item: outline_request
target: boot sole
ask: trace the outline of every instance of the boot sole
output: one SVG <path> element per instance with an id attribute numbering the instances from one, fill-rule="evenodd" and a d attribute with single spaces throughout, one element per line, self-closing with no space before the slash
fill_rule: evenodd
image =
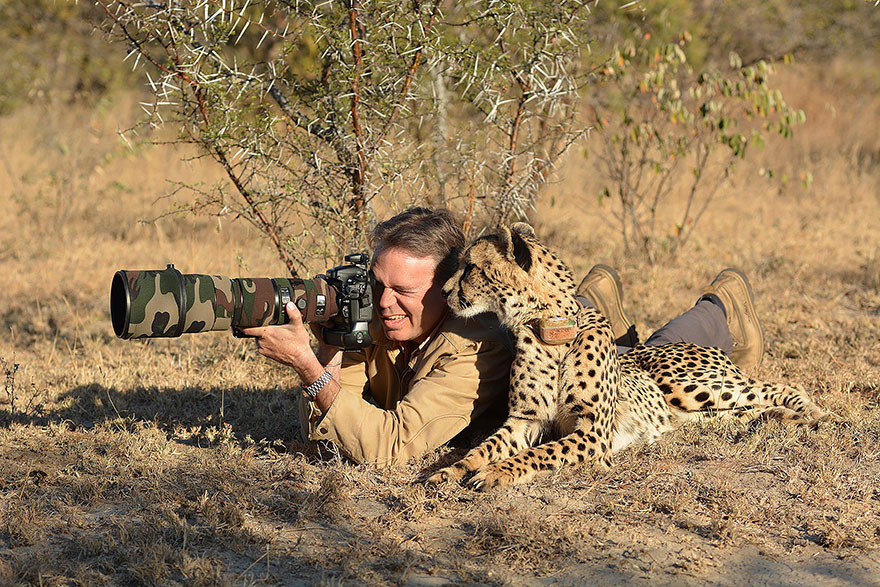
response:
<path id="1" fill-rule="evenodd" d="M 726 268 L 721 272 L 729 272 L 737 276 L 746 289 L 747 293 L 746 304 L 746 310 L 750 315 L 757 328 L 761 347 L 758 362 L 749 370 L 753 371 L 757 369 L 763 361 L 763 352 L 764 334 L 762 325 L 758 318 L 756 309 L 754 305 L 755 296 L 750 282 L 746 275 L 741 271 L 735 268 Z"/>

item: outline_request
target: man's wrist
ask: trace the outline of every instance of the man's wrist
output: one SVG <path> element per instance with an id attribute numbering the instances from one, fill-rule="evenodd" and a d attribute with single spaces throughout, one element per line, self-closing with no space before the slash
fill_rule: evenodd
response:
<path id="1" fill-rule="evenodd" d="M 313 401 L 313 402 L 323 414 L 327 413 L 334 402 L 337 395 L 340 390 L 340 385 L 336 379 L 331 379 L 318 393 Z"/>
<path id="2" fill-rule="evenodd" d="M 329 370 L 325 370 L 315 381 L 302 387 L 303 392 L 310 401 L 315 401 L 319 393 L 333 378 Z"/>
<path id="3" fill-rule="evenodd" d="M 321 364 L 327 366 L 337 366 L 341 365 L 342 353 L 342 349 L 338 347 L 328 345 L 321 343 L 318 347 L 315 354 Z"/>
<path id="4" fill-rule="evenodd" d="M 300 379 L 303 395 L 311 402 L 318 407 L 322 413 L 326 413 L 333 402 L 339 389 L 339 385 L 333 379 L 338 375 L 342 360 L 343 352 L 341 348 L 328 345 L 322 342 L 314 351 L 315 360 L 297 371 Z M 323 376 L 327 380 L 315 386 Z"/>

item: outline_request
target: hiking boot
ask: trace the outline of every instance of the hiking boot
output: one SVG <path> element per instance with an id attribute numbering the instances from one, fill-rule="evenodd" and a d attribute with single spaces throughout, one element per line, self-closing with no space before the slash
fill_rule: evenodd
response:
<path id="1" fill-rule="evenodd" d="M 746 276 L 736 269 L 726 268 L 719 273 L 711 283 L 703 289 L 703 295 L 712 294 L 722 301 L 725 311 L 726 319 L 734 345 L 731 355 L 731 361 L 747 373 L 753 373 L 762 362 L 764 341 L 763 332 L 754 305 L 754 295 L 750 284 Z"/>
<path id="2" fill-rule="evenodd" d="M 577 288 L 576 295 L 580 298 L 585 298 L 589 304 L 585 304 L 584 300 L 580 300 L 583 305 L 592 305 L 610 322 L 616 344 L 620 346 L 633 347 L 638 344 L 638 337 L 635 327 L 625 314 L 622 303 L 623 293 L 622 285 L 616 271 L 607 265 L 599 264 L 593 267 Z"/>

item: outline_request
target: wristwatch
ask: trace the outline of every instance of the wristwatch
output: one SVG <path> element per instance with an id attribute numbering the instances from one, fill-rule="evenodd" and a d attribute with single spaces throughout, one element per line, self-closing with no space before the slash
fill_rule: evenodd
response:
<path id="1" fill-rule="evenodd" d="M 303 393 L 307 396 L 310 401 L 314 401 L 317 395 L 332 379 L 332 375 L 329 371 L 325 370 L 323 374 L 313 383 L 307 386 L 302 386 Z"/>

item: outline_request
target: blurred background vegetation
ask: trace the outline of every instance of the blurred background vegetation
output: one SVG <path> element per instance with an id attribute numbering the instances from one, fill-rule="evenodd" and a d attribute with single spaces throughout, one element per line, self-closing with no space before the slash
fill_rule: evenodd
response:
<path id="1" fill-rule="evenodd" d="M 686 49 L 689 61 L 697 70 L 707 64 L 727 62 L 729 51 L 736 51 L 746 63 L 792 55 L 799 61 L 822 63 L 841 55 L 855 58 L 880 51 L 880 11 L 864 0 L 829 0 L 821 3 L 804 0 L 746 0 L 734 3 L 717 0 L 655 0 L 648 2 L 599 1 L 593 7 L 592 48 L 602 52 L 627 39 L 643 40 L 647 37 L 658 46 L 673 41 L 687 30 L 693 40 Z M 93 102 L 120 90 L 146 84 L 143 74 L 132 70 L 132 63 L 123 63 L 125 47 L 109 45 L 98 27 L 105 17 L 104 12 L 89 1 L 67 2 L 60 0 L 7 0 L 0 4 L 0 53 L 4 57 L 0 65 L 0 115 L 8 114 L 24 105 L 55 100 Z M 880 83 L 880 71 L 873 71 L 864 82 Z M 303 55 L 315 57 L 314 48 L 303 47 Z"/>
<path id="2" fill-rule="evenodd" d="M 767 80 L 771 72 L 764 63 L 807 65 L 820 81 L 824 70 L 834 69 L 833 81 L 852 93 L 877 93 L 880 77 L 875 56 L 880 48 L 880 10 L 865 0 L 779 1 L 660 0 L 649 2 L 590 2 L 581 54 L 589 77 L 579 79 L 580 126 L 561 121 L 556 139 L 544 137 L 546 112 L 539 105 L 530 124 L 537 129 L 533 145 L 507 151 L 501 146 L 517 124 L 510 113 L 495 117 L 475 102 L 470 110 L 446 110 L 437 85 L 463 84 L 452 67 L 446 74 L 428 73 L 422 93 L 433 92 L 433 98 L 407 102 L 410 118 L 420 128 L 395 134 L 397 153 L 373 165 L 369 172 L 376 179 L 376 190 L 396 191 L 393 182 L 406 186 L 392 209 L 369 212 L 380 216 L 409 201 L 447 205 L 461 213 L 472 234 L 488 225 L 518 217 L 526 220 L 557 157 L 572 144 L 587 157 L 601 185 L 584 187 L 601 203 L 606 200 L 627 252 L 639 252 L 651 261 L 675 254 L 686 242 L 719 185 L 726 180 L 748 144 L 765 142 L 754 116 L 763 119 L 763 131 L 788 137 L 805 116 L 797 104 L 790 106 Z M 29 109 L 42 122 L 33 129 L 34 141 L 49 151 L 23 168 L 11 169 L 9 154 L 0 156 L 21 197 L 14 196 L 24 214 L 34 215 L 34 198 L 54 209 L 53 218 L 34 218 L 45 228 L 59 229 L 74 210 L 76 200 L 109 161 L 129 155 L 148 142 L 192 143 L 202 151 L 180 151 L 179 157 L 215 156 L 214 129 L 196 132 L 192 121 L 178 115 L 164 134 L 156 134 L 157 93 L 147 84 L 151 67 L 132 48 L 109 37 L 108 13 L 94 3 L 38 0 L 0 3 L 0 117 Z M 289 269 L 301 261 L 329 260 L 350 249 L 365 246 L 362 237 L 373 215 L 350 222 L 352 208 L 342 206 L 337 218 L 320 211 L 332 196 L 286 196 L 296 178 L 256 171 L 265 180 L 244 188 L 280 194 L 281 204 L 263 200 L 273 220 L 254 221 L 254 204 L 230 205 L 228 178 L 167 177 L 166 193 L 186 192 L 169 211 L 246 217 L 272 240 Z M 285 50 L 284 66 L 295 83 L 307 89 L 328 70 L 315 41 L 306 33 Z M 244 63 L 267 64 L 276 50 L 255 25 L 229 50 Z M 292 202 L 315 218 L 311 245 L 284 227 Z M 99 138 L 112 110 L 117 130 L 136 129 L 135 145 Z M 792 165 L 786 170 L 767 169 L 764 176 L 787 182 L 795 176 L 808 188 L 813 176 L 809 169 Z M 692 195 L 658 227 L 657 212 L 672 207 L 663 200 L 670 191 Z M 858 145 L 858 164 L 874 165 L 880 158 L 873 145 Z M 447 21 L 470 15 L 452 2 L 439 2 Z M 499 94 L 494 107 L 510 108 L 520 90 L 515 87 Z M 574 141 L 584 124 L 599 131 L 600 142 Z M 270 133 L 245 116 L 241 120 L 252 138 Z M 519 158 L 520 180 L 502 177 L 512 158 Z M 65 128 L 74 113 L 92 137 Z M 325 182 L 332 183 L 333 152 L 324 161 Z M 392 160 L 399 155 L 418 161 L 415 175 L 405 173 L 410 162 Z M 734 90 L 716 98 L 705 93 L 725 84 Z M 482 218 L 473 212 L 474 191 L 485 209 Z M 437 154 L 442 141 L 452 157 L 443 163 Z M 107 189 L 119 196 L 128 187 L 118 181 Z M 544 9 L 523 3 L 524 13 L 541 14 Z M 319 159 L 305 148 L 304 166 Z M 308 235 L 301 211 L 292 217 Z M 504 190 L 525 191 L 507 202 Z M 230 135 L 224 148 L 234 148 L 240 138 Z M 311 100 L 293 89 L 287 98 Z M 330 186 L 330 194 L 346 190 L 343 183 Z M 227 114 L 240 106 L 227 99 Z M 681 169 L 695 169 L 691 181 Z M 637 183 L 636 174 L 654 183 Z M 220 107 L 220 120 L 230 119 Z M 274 117 L 266 129 L 278 126 Z"/>

